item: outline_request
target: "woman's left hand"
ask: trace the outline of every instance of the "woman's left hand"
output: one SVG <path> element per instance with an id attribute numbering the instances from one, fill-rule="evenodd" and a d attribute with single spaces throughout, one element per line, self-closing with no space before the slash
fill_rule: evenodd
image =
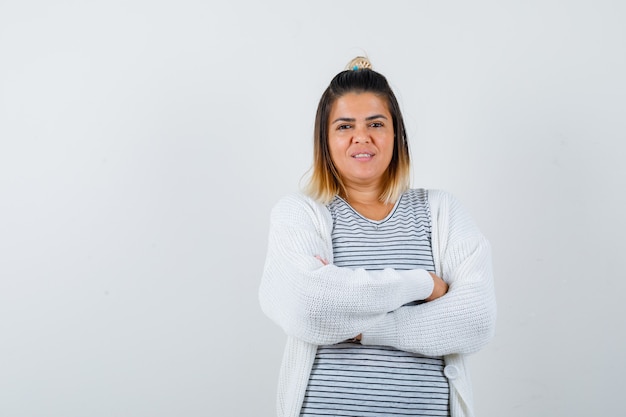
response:
<path id="1" fill-rule="evenodd" d="M 430 274 L 433 279 L 434 283 L 433 292 L 429 297 L 425 299 L 426 302 L 435 300 L 441 297 L 447 293 L 449 287 L 447 283 L 441 278 L 435 274 L 431 272 Z"/>

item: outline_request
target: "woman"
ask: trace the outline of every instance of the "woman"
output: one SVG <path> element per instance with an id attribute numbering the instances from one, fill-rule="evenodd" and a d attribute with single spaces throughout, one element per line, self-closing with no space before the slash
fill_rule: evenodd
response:
<path id="1" fill-rule="evenodd" d="M 262 311 L 283 328 L 288 337 L 278 385 L 278 415 L 288 417 L 319 415 L 342 416 L 473 416 L 471 388 L 464 357 L 482 348 L 493 336 L 496 312 L 489 246 L 464 209 L 450 194 L 437 190 L 409 189 L 410 169 L 409 149 L 403 119 L 396 99 L 384 76 L 372 70 L 368 59 L 358 57 L 333 79 L 319 102 L 315 123 L 314 163 L 307 193 L 284 197 L 272 210 L 268 251 L 260 291 Z"/>

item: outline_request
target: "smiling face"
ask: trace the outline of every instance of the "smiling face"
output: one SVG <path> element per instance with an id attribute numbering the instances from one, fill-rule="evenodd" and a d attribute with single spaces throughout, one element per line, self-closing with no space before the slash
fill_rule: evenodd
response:
<path id="1" fill-rule="evenodd" d="M 329 119 L 328 144 L 331 158 L 346 188 L 354 188 L 383 187 L 394 150 L 394 135 L 393 120 L 385 100 L 373 93 L 366 92 L 362 93 L 348 93 L 338 98 L 332 106 Z"/>

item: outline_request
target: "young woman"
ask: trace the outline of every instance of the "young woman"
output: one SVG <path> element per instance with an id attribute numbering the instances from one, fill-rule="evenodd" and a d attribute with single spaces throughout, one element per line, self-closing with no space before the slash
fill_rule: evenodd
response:
<path id="1" fill-rule="evenodd" d="M 272 211 L 268 251 L 260 289 L 260 301 L 263 311 L 285 330 L 288 337 L 278 385 L 278 413 L 279 417 L 318 416 L 473 416 L 471 387 L 465 357 L 483 347 L 493 336 L 496 312 L 489 245 L 463 207 L 448 192 L 410 188 L 409 149 L 403 119 L 396 99 L 385 77 L 372 70 L 368 59 L 358 57 L 349 64 L 348 69 L 336 75 L 320 100 L 315 121 L 313 170 L 306 194 L 290 195 L 280 200 Z"/>

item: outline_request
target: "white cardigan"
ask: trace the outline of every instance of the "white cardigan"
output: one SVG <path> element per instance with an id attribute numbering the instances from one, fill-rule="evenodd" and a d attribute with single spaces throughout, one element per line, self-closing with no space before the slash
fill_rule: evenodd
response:
<path id="1" fill-rule="evenodd" d="M 278 417 L 295 417 L 299 415 L 318 345 L 338 343 L 361 333 L 363 345 L 382 345 L 430 356 L 444 356 L 446 365 L 443 371 L 450 383 L 450 405 L 452 417 L 470 417 L 474 415 L 470 380 L 464 355 L 480 350 L 494 334 L 496 310 L 489 245 L 459 202 L 446 192 L 430 190 L 428 196 L 432 219 L 432 247 L 436 271 L 449 285 L 449 292 L 439 299 L 415 306 L 402 306 L 409 302 L 427 297 L 432 290 L 432 278 L 423 270 L 399 270 L 368 271 L 334 266 L 331 236 L 332 218 L 326 207 L 301 194 L 290 195 L 280 200 L 272 210 L 267 256 L 259 293 L 262 310 L 285 331 L 288 336 L 279 379 L 278 392 Z M 324 266 L 315 256 L 329 260 L 329 265 Z"/>

